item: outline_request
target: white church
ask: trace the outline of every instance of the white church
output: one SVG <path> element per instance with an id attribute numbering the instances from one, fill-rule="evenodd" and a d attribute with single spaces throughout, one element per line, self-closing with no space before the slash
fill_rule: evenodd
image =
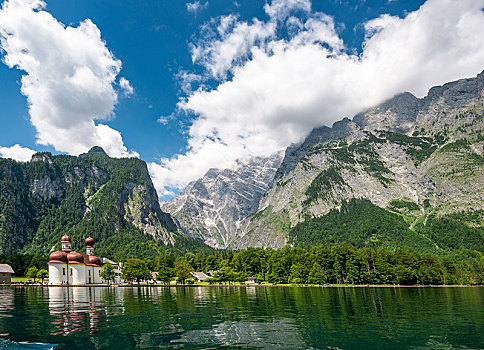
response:
<path id="1" fill-rule="evenodd" d="M 97 284 L 108 283 L 101 278 L 101 272 L 103 260 L 113 265 L 115 276 L 115 283 L 121 283 L 122 281 L 120 277 L 122 265 L 113 262 L 107 259 L 102 259 L 94 255 L 94 239 L 89 237 L 85 240 L 86 246 L 86 254 L 81 254 L 71 250 L 71 239 L 68 235 L 64 235 L 61 240 L 62 250 L 51 253 L 49 259 L 49 285 L 76 285 Z"/>

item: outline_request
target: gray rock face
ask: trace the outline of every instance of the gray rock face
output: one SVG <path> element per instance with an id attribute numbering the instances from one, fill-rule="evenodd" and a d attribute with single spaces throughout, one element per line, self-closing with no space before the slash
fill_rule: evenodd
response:
<path id="1" fill-rule="evenodd" d="M 234 170 L 226 170 L 211 169 L 200 179 L 190 183 L 179 195 L 168 202 L 162 203 L 162 209 L 174 216 L 183 231 L 188 235 L 200 238 L 208 245 L 219 248 L 225 248 L 230 240 L 240 228 L 241 222 L 249 215 L 258 209 L 260 200 L 263 195 L 272 185 L 275 173 L 282 160 L 282 152 L 267 158 L 256 157 L 244 162 L 240 162 Z"/>
<path id="2" fill-rule="evenodd" d="M 156 192 L 149 176 L 147 176 L 144 184 L 138 184 L 130 182 L 125 184 L 121 194 L 118 206 L 124 213 L 125 219 L 132 223 L 138 228 L 151 235 L 157 240 L 161 240 L 166 244 L 174 244 L 174 238 L 171 233 L 177 230 L 176 224 L 172 219 L 170 215 L 162 211 L 159 204 Z"/>
<path id="3" fill-rule="evenodd" d="M 353 117 L 353 122 L 365 129 L 370 130 L 384 130 L 405 133 L 409 131 L 415 122 L 419 108 L 420 100 L 407 91 L 406 93 L 399 94 L 378 106 L 377 106 L 357 115 Z"/>
<path id="4" fill-rule="evenodd" d="M 40 179 L 34 179 L 30 189 L 31 193 L 39 196 L 46 200 L 51 200 L 49 199 L 55 198 L 60 199 L 63 195 L 63 193 L 60 182 L 53 180 L 47 176 L 45 176 Z"/>
<path id="5" fill-rule="evenodd" d="M 430 89 L 427 96 L 420 99 L 407 92 L 397 95 L 381 104 L 356 115 L 352 120 L 346 118 L 333 124 L 331 128 L 325 126 L 314 129 L 302 143 L 287 147 L 282 162 L 280 158 L 258 159 L 240 166 L 235 170 L 211 170 L 202 178 L 189 184 L 183 192 L 161 207 L 175 216 L 186 233 L 201 238 L 210 245 L 217 247 L 243 248 L 253 246 L 280 248 L 288 243 L 288 234 L 292 227 L 309 217 L 321 216 L 340 205 L 342 200 L 353 197 L 366 199 L 381 207 L 388 207 L 391 200 L 403 200 L 417 204 L 420 210 L 413 213 L 417 220 L 425 221 L 430 212 L 439 215 L 465 210 L 484 209 L 484 71 L 475 78 L 463 79 Z"/>
<path id="6" fill-rule="evenodd" d="M 465 210 L 484 209 L 484 160 L 482 156 L 484 147 L 484 72 L 474 78 L 461 80 L 430 89 L 428 96 L 420 100 L 408 93 L 401 94 L 377 106 L 355 116 L 352 121 L 345 119 L 339 131 L 325 127 L 314 130 L 302 144 L 287 149 L 285 158 L 277 174 L 277 180 L 264 196 L 256 213 L 245 220 L 229 246 L 236 248 L 259 246 L 279 248 L 286 244 L 289 230 L 307 217 L 315 217 L 326 214 L 330 209 L 338 207 L 342 199 L 352 197 L 369 199 L 372 203 L 386 208 L 391 200 L 398 199 L 417 203 L 422 211 L 420 219 L 426 220 L 425 202 L 430 203 L 433 214 L 440 215 Z"/>
<path id="7" fill-rule="evenodd" d="M 281 165 L 276 173 L 276 179 L 283 177 L 290 173 L 301 159 L 305 156 L 308 151 L 312 150 L 315 145 L 321 144 L 341 139 L 358 133 L 358 129 L 347 117 L 342 120 L 334 123 L 332 128 L 324 126 L 312 130 L 308 137 L 300 144 L 296 144 L 291 146 L 286 149 L 284 158 Z"/>

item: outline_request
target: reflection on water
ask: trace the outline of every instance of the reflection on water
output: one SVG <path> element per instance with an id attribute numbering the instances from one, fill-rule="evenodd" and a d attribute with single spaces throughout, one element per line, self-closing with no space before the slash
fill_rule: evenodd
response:
<path id="1" fill-rule="evenodd" d="M 265 349 L 312 349 L 303 340 L 292 320 L 288 319 L 282 319 L 267 323 L 247 322 L 230 322 L 228 321 L 214 325 L 211 329 L 205 330 L 193 330 L 183 333 L 179 340 L 171 342 L 184 344 L 191 343 L 203 346 L 212 346 L 221 345 L 230 346 L 253 347 L 253 348 L 262 347 Z"/>
<path id="2" fill-rule="evenodd" d="M 9 350 L 48 350 L 53 349 L 59 344 L 44 344 L 40 343 L 16 342 L 6 339 L 0 339 L 0 350 L 4 350 L 2 349 Z"/>
<path id="3" fill-rule="evenodd" d="M 100 317 L 100 311 L 96 309 L 100 301 L 100 296 L 101 290 L 94 288 L 84 288 L 80 287 L 66 288 L 59 288 L 49 287 L 49 313 L 54 316 L 52 322 L 53 328 L 51 332 L 52 335 L 68 335 L 73 332 L 82 330 L 87 325 L 89 325 L 89 334 L 95 334 L 97 330 L 96 326 Z"/>
<path id="4" fill-rule="evenodd" d="M 484 288 L 373 288 L 225 287 L 202 288 L 196 287 L 44 287 L 2 287 L 0 291 L 0 343 L 0 349 L 11 347 L 19 342 L 59 344 L 56 349 L 94 348 L 100 349 L 141 348 L 214 348 L 309 349 L 332 348 L 349 349 L 372 348 L 389 349 L 484 348 Z"/>
<path id="5" fill-rule="evenodd" d="M 8 313 L 13 309 L 14 301 L 13 294 L 11 289 L 6 287 L 2 287 L 4 288 L 0 288 L 0 317 L 4 318 L 7 317 L 12 316 Z"/>

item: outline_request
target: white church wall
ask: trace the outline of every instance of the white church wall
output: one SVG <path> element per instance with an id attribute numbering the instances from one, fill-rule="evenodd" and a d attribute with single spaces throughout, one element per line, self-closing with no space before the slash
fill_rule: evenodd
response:
<path id="1" fill-rule="evenodd" d="M 99 284 L 103 283 L 103 281 L 100 275 L 101 267 L 94 267 L 94 283 Z"/>
<path id="2" fill-rule="evenodd" d="M 70 267 L 70 272 L 72 276 L 72 283 L 73 285 L 84 284 L 86 283 L 85 274 L 85 270 L 86 266 L 82 264 L 71 264 Z"/>
<path id="3" fill-rule="evenodd" d="M 66 266 L 67 265 L 63 264 L 50 263 L 48 267 L 49 279 L 49 284 L 56 285 L 61 285 L 63 281 L 64 283 L 67 281 L 66 274 L 64 277 L 62 274 L 62 268 Z M 67 275 L 67 270 L 66 273 Z"/>

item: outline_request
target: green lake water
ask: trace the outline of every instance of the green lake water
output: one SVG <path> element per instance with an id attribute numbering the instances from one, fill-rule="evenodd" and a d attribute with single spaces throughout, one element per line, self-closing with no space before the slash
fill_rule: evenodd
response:
<path id="1" fill-rule="evenodd" d="M 53 287 L 0 287 L 0 349 L 52 348 L 53 344 L 57 344 L 53 349 L 153 349 L 157 348 L 178 349 L 229 349 L 233 348 L 266 349 L 484 349 L 484 287 L 387 288 L 359 287 L 352 288 L 324 287 L 255 287 L 75 287 L 71 288 Z"/>

